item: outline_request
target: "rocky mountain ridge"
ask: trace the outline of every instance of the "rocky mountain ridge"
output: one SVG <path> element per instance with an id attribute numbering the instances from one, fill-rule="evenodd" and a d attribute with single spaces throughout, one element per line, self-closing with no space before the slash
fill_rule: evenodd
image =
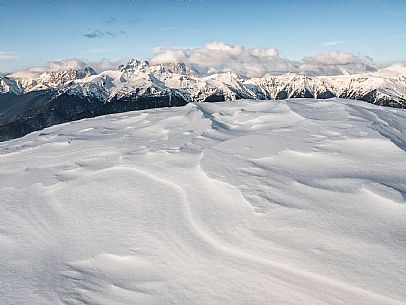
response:
<path id="1" fill-rule="evenodd" d="M 336 97 L 362 100 L 373 104 L 403 108 L 406 107 L 406 75 L 394 74 L 390 76 L 382 76 L 376 73 L 332 76 L 309 76 L 293 73 L 278 75 L 267 75 L 255 78 L 245 78 L 233 72 L 225 72 L 206 75 L 200 73 L 198 69 L 181 63 L 152 65 L 145 61 L 139 61 L 134 59 L 121 66 L 116 70 L 105 71 L 98 74 L 90 67 L 80 70 L 71 69 L 62 71 L 52 71 L 43 73 L 36 79 L 18 79 L 10 77 L 0 76 L 0 93 L 24 94 L 30 92 L 44 90 L 50 90 L 58 94 L 64 93 L 84 97 L 96 98 L 105 103 L 125 97 L 144 97 L 179 96 L 187 102 L 216 101 L 229 101 L 243 98 L 254 99 L 270 99 L 276 100 L 290 98 L 329 98 Z"/>

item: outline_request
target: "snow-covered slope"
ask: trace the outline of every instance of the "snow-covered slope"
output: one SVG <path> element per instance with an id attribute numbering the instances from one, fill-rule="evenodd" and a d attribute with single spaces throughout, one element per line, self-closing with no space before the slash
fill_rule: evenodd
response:
<path id="1" fill-rule="evenodd" d="M 10 93 L 15 94 L 22 94 L 23 92 L 23 90 L 14 79 L 4 76 L 0 75 L 0 94 Z"/>
<path id="2" fill-rule="evenodd" d="M 287 101 L 239 101 L 231 103 L 199 103 L 177 108 L 129 112 L 72 122 L 52 127 L 0 145 L 0 304 L 62 305 L 67 304 L 109 305 L 134 304 L 279 304 L 378 305 L 406 303 L 406 201 L 406 110 L 378 107 L 361 102 L 341 100 L 294 99 Z"/>
<path id="3" fill-rule="evenodd" d="M 377 72 L 356 75 L 322 76 L 313 77 L 292 73 L 277 76 L 269 75 L 259 78 L 246 79 L 232 72 L 227 72 L 208 75 L 201 75 L 196 68 L 187 66 L 183 64 L 171 64 L 151 65 L 146 61 L 130 60 L 126 65 L 122 65 L 116 70 L 105 71 L 97 75 L 90 67 L 82 70 L 53 71 L 44 73 L 36 79 L 15 79 L 3 77 L 0 81 L 0 92 L 26 93 L 31 91 L 51 89 L 66 93 L 97 98 L 104 102 L 115 100 L 125 97 L 143 97 L 176 95 L 189 102 L 228 100 L 234 100 L 243 98 L 258 99 L 278 99 L 304 97 L 326 98 L 335 97 L 358 99 L 375 104 L 406 108 L 406 70 L 394 66 Z"/>

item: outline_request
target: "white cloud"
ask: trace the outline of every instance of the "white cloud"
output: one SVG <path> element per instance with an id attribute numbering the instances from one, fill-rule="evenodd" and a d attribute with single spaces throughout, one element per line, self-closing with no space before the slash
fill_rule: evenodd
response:
<path id="1" fill-rule="evenodd" d="M 6 60 L 15 59 L 20 58 L 14 54 L 13 53 L 0 51 L 0 60 Z"/>
<path id="2" fill-rule="evenodd" d="M 98 61 L 87 61 L 80 59 L 66 59 L 62 60 L 57 60 L 49 62 L 47 65 L 43 66 L 33 67 L 23 70 L 15 72 L 9 76 L 17 78 L 35 78 L 39 77 L 43 73 L 49 71 L 58 71 L 70 69 L 83 69 L 89 66 L 93 68 L 97 72 L 101 72 L 107 70 L 117 69 L 117 67 L 126 60 L 113 61 L 106 59 L 102 59 Z"/>
<path id="3" fill-rule="evenodd" d="M 326 47 L 335 46 L 341 44 L 345 43 L 343 42 L 345 41 L 339 40 L 335 41 L 329 41 L 321 43 L 322 46 Z"/>
<path id="4" fill-rule="evenodd" d="M 272 48 L 247 48 L 241 45 L 230 45 L 223 42 L 214 42 L 206 44 L 202 47 L 185 49 L 177 48 L 160 48 L 151 61 L 152 64 L 168 63 L 175 62 L 181 62 L 197 66 L 204 72 L 228 71 L 232 71 L 249 77 L 260 76 L 266 73 L 272 73 L 283 72 L 297 69 L 297 63 L 281 57 L 276 49 Z"/>
<path id="5" fill-rule="evenodd" d="M 100 72 L 108 70 L 116 70 L 120 64 L 126 63 L 125 62 L 129 59 L 111 60 L 110 60 L 106 58 L 103 58 L 97 61 L 90 61 L 88 62 L 88 66 L 92 67 L 96 72 Z"/>
<path id="6" fill-rule="evenodd" d="M 405 61 L 397 63 L 395 63 L 391 65 L 379 70 L 378 75 L 385 77 L 391 77 L 394 75 L 406 75 L 406 59 Z"/>
<path id="7" fill-rule="evenodd" d="M 212 42 L 198 48 L 161 48 L 157 50 L 155 56 L 151 59 L 151 63 L 156 64 L 162 63 L 181 62 L 197 66 L 204 72 L 211 72 L 233 71 L 247 77 L 254 77 L 261 76 L 267 73 L 303 72 L 308 74 L 331 75 L 338 74 L 359 73 L 375 71 L 378 65 L 369 58 L 362 56 L 357 56 L 347 52 L 336 52 L 326 53 L 304 58 L 300 61 L 295 61 L 281 56 L 276 48 L 249 48 L 239 45 L 232 45 L 221 42 Z"/>
<path id="8" fill-rule="evenodd" d="M 319 54 L 315 56 L 307 57 L 303 58 L 300 67 L 300 71 L 304 72 L 308 74 L 321 75 L 328 75 L 351 74 L 370 72 L 377 71 L 379 65 L 374 62 L 371 58 L 364 56 L 356 56 L 351 53 L 347 52 L 331 52 L 327 53 Z"/>

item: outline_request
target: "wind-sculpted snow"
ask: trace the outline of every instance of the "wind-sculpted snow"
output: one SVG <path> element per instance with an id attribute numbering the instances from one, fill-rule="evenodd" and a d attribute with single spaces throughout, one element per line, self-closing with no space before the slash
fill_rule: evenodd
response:
<path id="1" fill-rule="evenodd" d="M 90 305 L 153 304 L 406 304 L 406 258 L 406 170 L 405 110 L 379 107 L 359 102 L 336 99 L 327 100 L 295 99 L 288 101 L 240 101 L 229 103 L 198 103 L 176 108 L 166 108 L 110 115 L 58 125 L 0 144 L 0 304 L 86 304 Z"/>

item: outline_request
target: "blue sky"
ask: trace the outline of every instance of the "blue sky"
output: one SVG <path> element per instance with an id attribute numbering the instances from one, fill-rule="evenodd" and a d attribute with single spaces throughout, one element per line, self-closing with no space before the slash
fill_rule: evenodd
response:
<path id="1" fill-rule="evenodd" d="M 199 47 L 209 42 L 220 41 L 230 44 L 240 44 L 249 48 L 254 47 L 277 48 L 283 57 L 295 59 L 336 50 L 366 55 L 381 63 L 390 63 L 406 60 L 406 2 L 401 0 L 381 1 L 286 0 L 282 1 L 226 1 L 139 1 L 133 0 L 111 1 L 102 1 L 84 0 L 80 1 L 24 0 L 0 1 L 0 72 L 8 72 L 36 65 L 42 65 L 51 60 L 70 58 L 78 58 L 92 60 L 107 58 L 114 60 L 131 57 L 143 59 L 149 59 L 157 47 L 181 47 L 188 48 Z"/>

